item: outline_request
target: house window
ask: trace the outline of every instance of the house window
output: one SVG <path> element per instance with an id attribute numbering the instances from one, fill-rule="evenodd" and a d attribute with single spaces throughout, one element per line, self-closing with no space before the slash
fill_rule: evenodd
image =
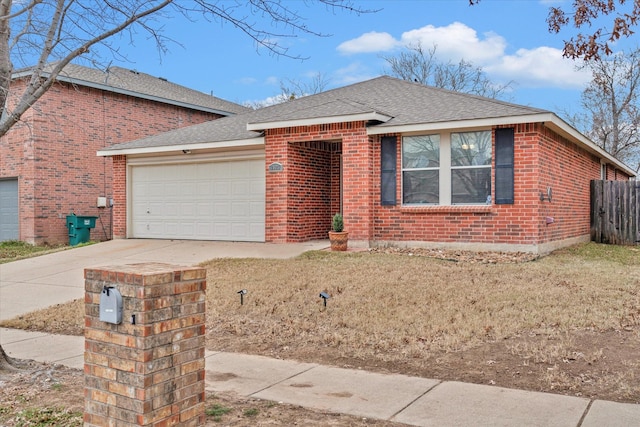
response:
<path id="1" fill-rule="evenodd" d="M 492 148 L 491 131 L 479 131 L 477 132 L 451 133 L 451 204 L 485 204 L 491 202 L 491 176 Z"/>
<path id="2" fill-rule="evenodd" d="M 402 205 L 440 205 L 469 204 L 490 204 L 492 200 L 492 131 L 487 130 L 468 132 L 446 133 L 430 135 L 404 136 L 402 140 Z"/>
<path id="3" fill-rule="evenodd" d="M 402 172 L 403 204 L 439 204 L 440 170 L 440 135 L 404 136 L 402 147 Z"/>

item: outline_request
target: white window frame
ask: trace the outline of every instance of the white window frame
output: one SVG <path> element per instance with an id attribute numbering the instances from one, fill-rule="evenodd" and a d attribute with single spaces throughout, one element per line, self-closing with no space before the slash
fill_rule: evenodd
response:
<path id="1" fill-rule="evenodd" d="M 427 134 L 407 135 L 402 137 L 402 144 L 400 152 L 401 174 L 401 198 L 403 206 L 436 206 L 442 204 L 442 195 L 441 191 L 442 187 L 441 180 L 442 182 L 442 150 L 443 152 L 442 143 L 442 134 Z M 404 182 L 405 172 L 419 172 L 422 171 L 438 171 L 438 176 L 439 184 L 438 188 L 439 196 L 439 203 L 404 203 Z M 405 167 L 404 148 L 405 138 L 426 137 L 433 137 L 438 135 L 438 148 L 440 159 L 439 165 L 435 167 Z"/>
<path id="2" fill-rule="evenodd" d="M 452 204 L 452 175 L 451 154 L 451 134 L 457 133 L 481 132 L 486 131 L 491 133 L 492 144 L 491 151 L 491 156 L 492 160 L 490 165 L 458 167 L 454 169 L 477 168 L 490 168 L 492 190 L 493 192 L 493 174 L 494 162 L 493 131 L 490 127 L 473 129 L 457 130 L 448 130 L 439 132 L 440 139 L 439 190 L 439 204 L 427 203 L 423 204 L 415 203 L 408 204 L 404 203 L 404 172 L 408 170 L 419 170 L 417 169 L 405 169 L 402 154 L 402 146 L 400 150 L 401 155 L 400 160 L 401 181 L 400 196 L 401 206 L 410 207 L 451 206 L 474 206 L 483 205 L 486 203 L 478 203 Z M 401 144 L 404 144 L 404 138 L 412 136 L 427 136 L 439 134 L 431 132 L 413 132 L 402 135 Z"/>

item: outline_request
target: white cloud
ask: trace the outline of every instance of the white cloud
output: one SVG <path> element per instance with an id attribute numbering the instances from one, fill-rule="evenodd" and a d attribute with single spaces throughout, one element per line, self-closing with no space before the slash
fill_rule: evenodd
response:
<path id="1" fill-rule="evenodd" d="M 351 62 L 348 66 L 338 69 L 334 74 L 331 81 L 339 86 L 346 85 L 359 82 L 370 79 L 377 76 L 375 74 L 371 73 L 368 67 L 363 65 L 361 62 Z"/>
<path id="2" fill-rule="evenodd" d="M 487 33 L 481 38 L 475 30 L 459 22 L 455 22 L 445 27 L 437 27 L 430 25 L 417 29 L 408 31 L 402 34 L 400 44 L 404 46 L 415 46 L 420 44 L 427 50 L 437 45 L 437 56 L 456 61 L 463 59 L 481 65 L 501 56 L 504 52 L 507 44 L 504 38 L 494 33 Z"/>
<path id="3" fill-rule="evenodd" d="M 476 30 L 460 22 L 454 22 L 446 26 L 438 27 L 431 25 L 403 32 L 398 40 L 387 33 L 370 32 L 338 45 L 338 51 L 345 54 L 364 54 L 388 52 L 398 48 L 421 45 L 427 50 L 436 46 L 436 56 L 441 61 L 458 62 L 462 59 L 482 68 L 493 80 L 501 79 L 504 83 L 514 81 L 519 87 L 545 87 L 582 88 L 590 79 L 590 75 L 583 71 L 576 71 L 574 62 L 562 57 L 562 51 L 554 48 L 542 46 L 531 49 L 520 49 L 511 55 L 507 53 L 508 44 L 506 39 L 497 33 L 489 32 L 479 35 Z M 342 82 L 347 83 L 363 80 L 361 67 L 349 78 L 349 67 L 339 71 Z"/>
<path id="4" fill-rule="evenodd" d="M 370 53 L 388 51 L 396 47 L 398 43 L 391 35 L 385 32 L 377 32 L 373 31 L 364 34 L 357 38 L 342 43 L 336 48 L 340 53 L 347 54 Z"/>
<path id="5" fill-rule="evenodd" d="M 492 76 L 499 76 L 507 80 L 515 80 L 520 86 L 539 87 L 547 87 L 551 86 L 564 88 L 581 89 L 590 81 L 592 75 L 587 71 L 576 71 L 577 62 L 563 57 L 561 50 L 549 47 L 539 47 L 534 49 L 519 49 L 514 55 L 505 55 L 498 61 L 482 68 Z"/>
<path id="6" fill-rule="evenodd" d="M 286 100 L 283 94 L 279 94 L 279 95 L 267 97 L 267 98 L 256 100 L 255 99 L 244 101 L 242 105 L 252 108 L 261 108 L 270 106 L 282 103 L 286 101 Z"/>

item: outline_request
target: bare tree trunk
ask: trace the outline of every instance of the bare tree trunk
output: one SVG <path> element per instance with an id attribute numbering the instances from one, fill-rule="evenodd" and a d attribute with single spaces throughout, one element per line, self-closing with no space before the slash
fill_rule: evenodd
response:
<path id="1" fill-rule="evenodd" d="M 0 372 L 11 371 L 16 371 L 20 369 L 18 364 L 10 357 L 6 354 L 1 345 L 0 346 Z"/>
<path id="2" fill-rule="evenodd" d="M 10 36 L 10 32 L 9 19 L 2 19 L 0 22 L 0 111 L 4 109 L 6 100 L 8 95 L 12 70 L 12 66 L 10 58 L 9 42 Z M 12 0 L 0 0 L 0 16 L 7 16 L 11 10 Z"/>

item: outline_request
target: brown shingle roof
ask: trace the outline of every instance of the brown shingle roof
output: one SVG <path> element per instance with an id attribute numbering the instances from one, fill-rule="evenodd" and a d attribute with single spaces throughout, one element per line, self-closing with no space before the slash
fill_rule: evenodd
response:
<path id="1" fill-rule="evenodd" d="M 126 94 L 132 96 L 204 111 L 208 111 L 226 116 L 250 111 L 246 107 L 168 81 L 164 79 L 140 72 L 119 67 L 111 67 L 104 71 L 75 64 L 68 64 L 58 76 L 58 80 L 78 85 L 98 88 L 113 92 Z M 30 75 L 30 69 L 14 72 L 14 76 Z"/>
<path id="2" fill-rule="evenodd" d="M 300 120 L 336 118 L 367 113 L 378 113 L 392 118 L 386 122 L 369 125 L 381 128 L 392 126 L 417 125 L 470 120 L 512 117 L 517 123 L 517 117 L 549 112 L 545 110 L 513 104 L 493 99 L 435 88 L 386 76 L 373 79 L 238 115 L 172 131 L 135 141 L 119 144 L 106 148 L 105 152 L 129 149 L 160 147 L 179 144 L 212 143 L 262 137 L 262 132 L 246 130 L 249 123 L 253 129 L 267 129 L 270 123 Z"/>

